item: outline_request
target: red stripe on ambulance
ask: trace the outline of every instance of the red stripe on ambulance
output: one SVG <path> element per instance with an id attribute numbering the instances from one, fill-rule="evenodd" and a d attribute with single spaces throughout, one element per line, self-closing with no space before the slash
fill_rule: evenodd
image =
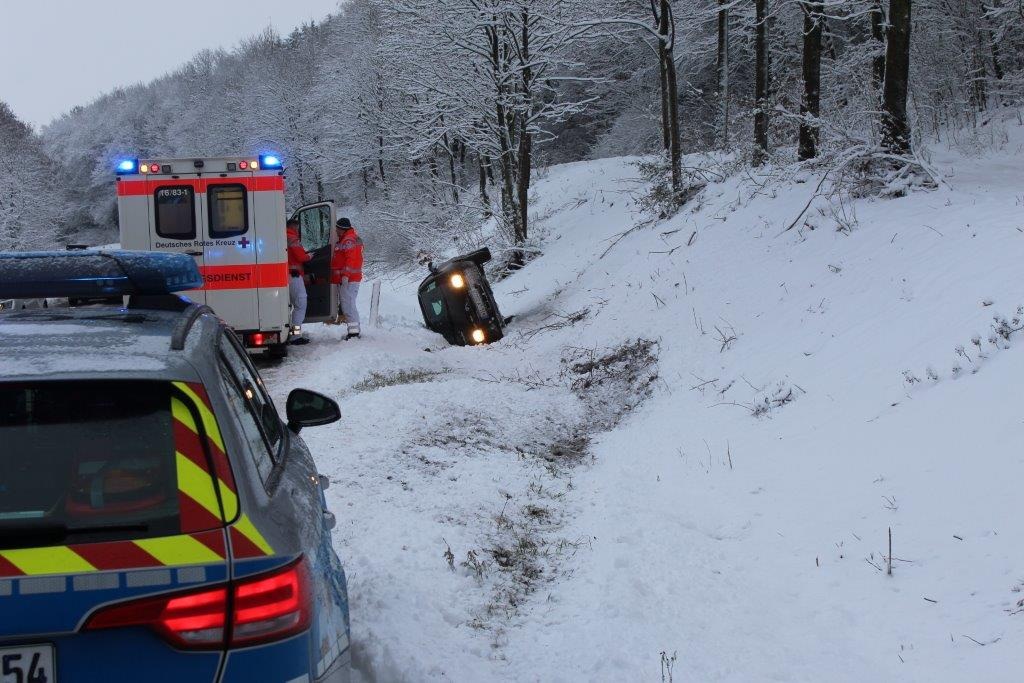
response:
<path id="1" fill-rule="evenodd" d="M 284 179 L 282 175 L 273 176 L 238 177 L 226 178 L 175 178 L 171 177 L 155 179 L 129 180 L 118 180 L 117 185 L 117 196 L 133 196 L 150 195 L 159 187 L 169 186 L 178 187 L 188 186 L 197 192 L 206 192 L 210 186 L 223 185 L 242 185 L 249 191 L 284 191 Z"/>
<path id="2" fill-rule="evenodd" d="M 205 282 L 203 290 L 225 290 L 284 287 L 288 287 L 288 271 L 287 263 L 249 265 L 201 266 L 200 270 Z"/>

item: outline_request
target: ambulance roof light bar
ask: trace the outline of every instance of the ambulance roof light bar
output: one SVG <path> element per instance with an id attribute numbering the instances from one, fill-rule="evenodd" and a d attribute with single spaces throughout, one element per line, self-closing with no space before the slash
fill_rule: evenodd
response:
<path id="1" fill-rule="evenodd" d="M 105 251 L 84 251 L 0 253 L 0 299 L 40 298 L 47 297 L 106 297 L 124 295 L 164 295 L 203 287 L 203 281 L 194 259 L 186 254 L 113 250 Z"/>
<path id="2" fill-rule="evenodd" d="M 119 175 L 132 174 L 136 173 L 139 167 L 138 159 L 121 159 L 116 166 L 116 173 Z"/>
<path id="3" fill-rule="evenodd" d="M 283 163 L 280 157 L 274 154 L 261 154 L 259 157 L 259 168 L 263 170 L 270 170 L 283 169 Z"/>

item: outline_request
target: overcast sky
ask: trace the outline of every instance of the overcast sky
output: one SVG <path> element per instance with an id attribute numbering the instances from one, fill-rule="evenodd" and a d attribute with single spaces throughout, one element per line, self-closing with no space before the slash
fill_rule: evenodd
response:
<path id="1" fill-rule="evenodd" d="M 5 50 L 0 62 L 0 100 L 6 101 L 21 119 L 40 127 L 76 105 L 85 104 L 117 86 L 150 80 L 178 67 L 203 48 L 233 47 L 242 39 L 271 26 L 283 35 L 304 22 L 320 19 L 335 10 L 339 0 L 176 0 L 172 3 L 149 0 L 0 0 L 0 44 Z"/>

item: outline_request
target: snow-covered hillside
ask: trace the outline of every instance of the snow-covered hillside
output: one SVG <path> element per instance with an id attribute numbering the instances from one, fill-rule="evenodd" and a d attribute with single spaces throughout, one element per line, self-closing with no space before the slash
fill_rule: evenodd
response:
<path id="1" fill-rule="evenodd" d="M 303 433 L 334 483 L 327 496 L 339 519 L 335 542 L 349 573 L 356 660 L 365 681 L 542 681 L 1016 681 L 1024 677 L 1024 526 L 1021 522 L 1024 350 L 1015 318 L 1024 302 L 1024 131 L 1012 128 L 1007 143 L 978 155 L 937 146 L 932 160 L 949 185 L 896 200 L 861 200 L 832 209 L 853 229 L 839 232 L 832 210 L 818 199 L 794 229 L 784 231 L 811 198 L 820 176 L 776 183 L 738 175 L 712 184 L 678 217 L 621 235 L 640 222 L 632 198 L 641 189 L 630 159 L 612 159 L 553 167 L 538 181 L 535 211 L 544 232 L 544 255 L 495 288 L 505 314 L 517 316 L 505 340 L 488 348 L 454 349 L 421 327 L 412 278 L 386 284 L 382 326 L 347 344 L 335 328 L 311 329 L 314 342 L 266 373 L 281 395 L 298 384 L 339 397 L 345 421 Z M 892 576 L 885 571 L 892 528 Z"/>

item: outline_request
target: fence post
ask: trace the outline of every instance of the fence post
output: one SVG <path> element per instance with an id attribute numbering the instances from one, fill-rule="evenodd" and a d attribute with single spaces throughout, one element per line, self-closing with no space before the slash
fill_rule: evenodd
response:
<path id="1" fill-rule="evenodd" d="M 375 280 L 372 285 L 371 303 L 370 310 L 370 322 L 372 327 L 377 328 L 379 327 L 379 311 L 380 293 L 381 285 L 380 280 Z"/>

